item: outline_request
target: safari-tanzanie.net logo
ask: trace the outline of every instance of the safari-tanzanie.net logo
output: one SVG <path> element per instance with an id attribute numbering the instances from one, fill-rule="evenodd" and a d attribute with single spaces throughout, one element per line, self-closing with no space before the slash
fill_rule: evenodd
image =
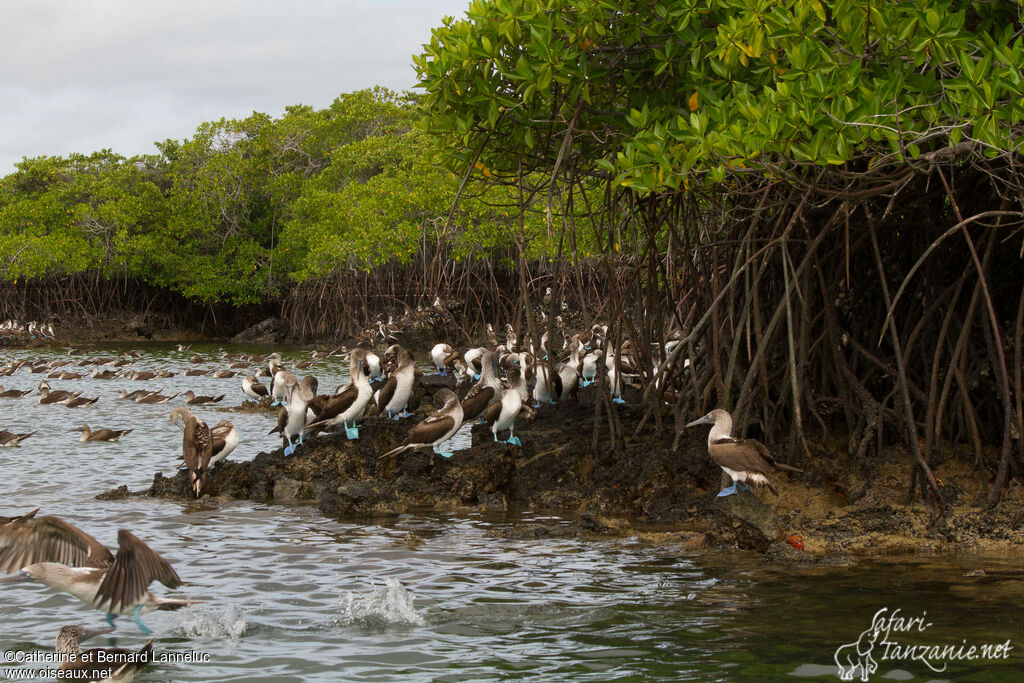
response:
<path id="1" fill-rule="evenodd" d="M 835 652 L 834 656 L 840 680 L 850 681 L 859 676 L 859 680 L 865 682 L 879 669 L 879 662 L 919 663 L 936 673 L 944 672 L 951 661 L 976 662 L 1008 659 L 1013 646 L 1009 640 L 997 643 L 972 643 L 963 638 L 959 643 L 929 644 L 920 642 L 927 636 L 922 636 L 934 623 L 927 620 L 927 611 L 916 617 L 903 616 L 898 608 L 890 612 L 889 607 L 883 607 L 874 614 L 869 628 L 862 632 L 856 641 L 842 645 Z"/>

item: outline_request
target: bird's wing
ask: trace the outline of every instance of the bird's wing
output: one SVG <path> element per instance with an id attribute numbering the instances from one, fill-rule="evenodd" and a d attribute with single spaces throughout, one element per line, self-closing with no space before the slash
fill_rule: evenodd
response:
<path id="1" fill-rule="evenodd" d="M 72 567 L 92 566 L 100 567 L 109 565 L 113 558 L 110 552 L 94 538 L 76 527 L 55 516 L 34 517 L 32 513 L 14 519 L 0 528 L 0 572 L 11 573 L 29 565 L 41 562 L 53 562 Z"/>
<path id="2" fill-rule="evenodd" d="M 448 415 L 437 417 L 435 414 L 412 428 L 408 434 L 406 440 L 406 444 L 429 444 L 436 440 L 438 434 L 444 434 L 451 430 L 454 425 L 454 419 Z"/>
<path id="3" fill-rule="evenodd" d="M 721 466 L 737 471 L 744 471 L 765 474 L 771 473 L 774 469 L 771 463 L 763 457 L 759 449 L 754 444 L 761 445 L 753 440 L 729 439 L 721 439 L 709 445 L 709 454 L 715 462 Z"/>
<path id="4" fill-rule="evenodd" d="M 379 391 L 377 399 L 377 405 L 378 413 L 382 413 L 393 397 L 397 387 L 397 379 L 393 374 L 385 383 Z"/>
<path id="5" fill-rule="evenodd" d="M 103 579 L 96 594 L 94 604 L 101 605 L 110 612 L 116 613 L 140 600 L 146 593 L 150 584 L 155 580 L 172 589 L 182 585 L 181 580 L 170 564 L 138 538 L 126 530 L 121 529 L 118 533 L 119 548 L 114 560 Z"/>
<path id="6" fill-rule="evenodd" d="M 501 413 L 502 407 L 502 402 L 496 401 L 486 408 L 483 414 L 483 418 L 487 424 L 492 424 L 497 421 Z"/>

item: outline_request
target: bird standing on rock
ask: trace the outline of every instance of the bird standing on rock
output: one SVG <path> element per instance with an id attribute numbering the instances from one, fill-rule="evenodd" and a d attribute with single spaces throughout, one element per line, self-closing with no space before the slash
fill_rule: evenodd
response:
<path id="1" fill-rule="evenodd" d="M 309 430 L 329 431 L 341 423 L 349 439 L 358 439 L 359 431 L 355 421 L 362 416 L 372 398 L 372 392 L 367 375 L 370 370 L 367 361 L 370 356 L 377 357 L 363 349 L 356 349 L 350 351 L 350 382 L 339 389 L 337 393 L 326 401 L 322 410 L 316 417 L 316 421 L 308 425 Z"/>
<path id="2" fill-rule="evenodd" d="M 382 455 L 381 459 L 396 455 L 412 449 L 432 448 L 434 453 L 450 459 L 454 453 L 438 451 L 438 446 L 452 437 L 461 428 L 463 421 L 463 411 L 457 395 L 449 389 L 440 389 L 435 395 L 435 406 L 438 401 L 444 402 L 442 407 L 411 429 L 404 443 L 400 446 Z"/>
<path id="3" fill-rule="evenodd" d="M 213 453 L 213 439 L 210 428 L 203 420 L 195 416 L 188 407 L 181 406 L 173 410 L 170 414 L 170 421 L 183 430 L 182 449 L 184 464 L 189 473 L 189 486 L 198 498 L 208 481 L 208 471 Z"/>
<path id="4" fill-rule="evenodd" d="M 708 450 L 711 457 L 733 481 L 732 485 L 719 492 L 718 497 L 723 497 L 738 493 L 737 487 L 741 490 L 750 490 L 744 483 L 748 481 L 756 485 L 765 485 L 777 496 L 777 492 L 765 475 L 780 470 L 802 472 L 802 470 L 777 462 L 766 447 L 755 439 L 740 439 L 731 436 L 732 426 L 732 416 L 725 410 L 717 409 L 686 425 L 688 428 L 702 424 L 712 424 L 708 439 Z"/>

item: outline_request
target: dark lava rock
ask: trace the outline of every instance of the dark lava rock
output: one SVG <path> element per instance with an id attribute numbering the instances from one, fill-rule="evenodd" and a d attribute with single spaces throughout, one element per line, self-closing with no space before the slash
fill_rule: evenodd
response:
<path id="1" fill-rule="evenodd" d="M 533 420 L 519 419 L 515 433 L 522 440 L 522 448 L 495 441 L 487 425 L 474 425 L 472 446 L 447 459 L 426 450 L 409 451 L 382 460 L 381 454 L 401 444 L 418 419 L 395 421 L 375 416 L 362 420 L 359 439 L 349 442 L 341 432 L 307 439 L 290 458 L 279 449 L 258 455 L 249 462 L 225 461 L 214 467 L 205 496 L 292 503 L 315 502 L 325 514 L 360 517 L 398 514 L 414 508 L 447 510 L 469 507 L 500 512 L 511 507 L 581 511 L 580 525 L 572 533 L 622 534 L 624 529 L 614 518 L 631 518 L 643 522 L 673 523 L 692 518 L 698 477 L 708 459 L 702 439 L 696 437 L 675 453 L 671 452 L 672 432 L 668 429 L 655 437 L 651 420 L 636 441 L 614 448 L 602 417 L 594 449 L 594 410 L 571 400 L 559 406 L 542 406 Z M 185 471 L 170 477 L 157 473 L 147 495 L 190 500 Z M 640 421 L 638 406 L 614 406 L 626 426 Z M 747 525 L 756 530 L 765 526 L 756 522 Z M 732 518 L 720 512 L 723 521 Z"/>
<path id="2" fill-rule="evenodd" d="M 721 498 L 710 493 L 703 502 L 704 515 L 709 519 L 712 543 L 765 552 L 773 542 L 777 540 L 781 533 L 778 519 L 771 510 L 752 490 Z"/>
<path id="3" fill-rule="evenodd" d="M 236 343 L 266 343 L 270 344 L 281 343 L 288 338 L 289 330 L 288 325 L 281 319 L 274 317 L 262 321 L 244 330 L 230 340 Z"/>

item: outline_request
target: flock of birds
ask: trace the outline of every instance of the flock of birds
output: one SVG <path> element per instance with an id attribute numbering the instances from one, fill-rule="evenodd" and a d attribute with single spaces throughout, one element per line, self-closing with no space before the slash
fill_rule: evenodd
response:
<path id="1" fill-rule="evenodd" d="M 520 345 L 510 325 L 501 344 L 490 325 L 486 344 L 459 352 L 447 343 L 437 343 L 429 352 L 436 376 L 427 382 L 411 351 L 394 343 L 379 356 L 370 348 L 340 349 L 285 366 L 279 353 L 262 356 L 220 353 L 232 366 L 226 371 L 187 369 L 184 374 L 230 377 L 256 364 L 267 366 L 242 378 L 241 391 L 248 399 L 280 408 L 271 434 L 280 433 L 285 457 L 292 455 L 300 444 L 322 432 L 343 431 L 349 439 L 359 439 L 359 422 L 371 414 L 399 420 L 415 415 L 423 396 L 432 393 L 435 409 L 411 429 L 401 445 L 379 457 L 390 458 L 414 449 L 428 449 L 446 458 L 454 454 L 440 449 L 468 421 L 489 424 L 494 441 L 521 447 L 515 432 L 517 417 L 574 397 L 579 389 L 604 379 L 613 400 L 620 403 L 622 386 L 636 370 L 628 343 L 616 352 L 608 343 L 606 327 L 596 325 L 584 331 L 563 335 L 563 347 L 550 362 L 546 334 L 537 347 L 528 341 Z M 90 630 L 75 626 L 62 626 L 56 640 L 57 653 L 69 657 L 61 665 L 83 680 L 130 681 L 150 658 L 152 638 L 137 653 L 113 649 L 80 651 L 82 641 L 112 631 L 117 617 L 130 615 L 143 634 L 151 635 L 140 616 L 154 610 L 179 609 L 195 602 L 156 596 L 148 590 L 154 580 L 174 590 L 183 584 L 171 565 L 131 532 L 120 529 L 116 554 L 67 521 L 33 511 L 14 517 L 0 517 L 0 581 L 33 581 L 70 594 L 105 614 L 108 627 Z M 210 481 L 210 469 L 226 458 L 240 442 L 234 424 L 224 419 L 211 428 L 191 407 L 215 405 L 225 396 L 198 396 L 189 390 L 182 404 L 170 410 L 170 421 L 182 430 L 182 462 L 191 492 L 200 497 Z M 83 397 L 80 392 L 51 388 L 47 379 L 71 380 L 86 375 L 84 369 L 94 365 L 90 378 L 152 380 L 175 375 L 169 371 L 140 371 L 130 368 L 138 353 L 118 357 L 9 362 L 0 369 L 0 378 L 22 370 L 46 375 L 38 384 L 38 402 L 75 408 L 94 404 L 100 397 Z M 717 495 L 726 496 L 747 488 L 746 483 L 772 487 L 765 476 L 778 469 L 800 471 L 776 462 L 762 443 L 731 437 L 732 419 L 725 410 L 716 410 L 687 425 L 711 424 L 708 453 L 734 483 Z M 346 356 L 350 379 L 330 393 L 319 395 L 317 378 L 295 374 L 330 356 Z M 181 394 L 164 395 L 161 389 L 120 390 L 120 399 L 149 404 L 168 403 Z M 115 442 L 133 429 L 93 429 L 82 423 L 80 440 Z M 1 431 L 0 445 L 16 445 L 32 435 Z M 0 398 L 23 398 L 31 392 L 0 388 Z M 673 341 L 661 351 L 670 360 Z M 110 668 L 119 655 L 125 664 Z M 462 398 L 453 390 L 462 387 Z"/>
<path id="2" fill-rule="evenodd" d="M 0 340 L 16 340 L 27 341 L 37 339 L 55 340 L 56 338 L 52 323 L 41 324 L 35 321 L 21 322 L 15 319 L 8 319 L 0 323 Z"/>

